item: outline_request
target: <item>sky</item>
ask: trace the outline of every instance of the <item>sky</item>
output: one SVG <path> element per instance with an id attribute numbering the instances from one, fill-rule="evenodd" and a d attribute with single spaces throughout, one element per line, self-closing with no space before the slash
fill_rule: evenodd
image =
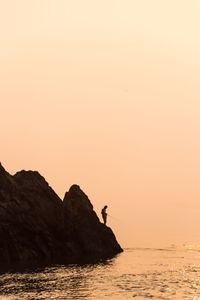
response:
<path id="1" fill-rule="evenodd" d="M 189 243 L 200 243 L 200 190 L 199 186 L 200 172 L 200 88 L 200 0 L 194 0 L 139 0 L 72 0 L 0 0 L 0 132 L 1 144 L 0 159 L 5 168 L 12 174 L 22 169 L 39 171 L 61 198 L 73 183 L 79 184 L 91 200 L 99 217 L 101 208 L 107 203 L 109 215 L 108 224 L 112 228 L 123 247 L 146 246 L 156 246 Z"/>

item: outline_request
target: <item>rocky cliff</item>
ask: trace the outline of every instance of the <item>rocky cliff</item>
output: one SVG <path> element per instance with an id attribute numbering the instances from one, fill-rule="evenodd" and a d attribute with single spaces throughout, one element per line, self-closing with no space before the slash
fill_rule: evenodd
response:
<path id="1" fill-rule="evenodd" d="M 39 173 L 34 171 L 21 171 L 12 176 L 0 165 L 0 266 L 25 265 L 43 263 L 62 263 L 91 262 L 110 257 L 122 251 L 111 229 L 100 222 L 87 195 L 82 191 L 78 185 L 73 185 L 66 194 L 63 201 L 58 196 Z"/>

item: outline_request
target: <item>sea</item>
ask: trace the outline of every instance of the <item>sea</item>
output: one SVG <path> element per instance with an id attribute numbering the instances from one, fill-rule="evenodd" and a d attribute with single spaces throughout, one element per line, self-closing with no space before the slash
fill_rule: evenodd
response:
<path id="1" fill-rule="evenodd" d="M 165 248 L 128 248 L 122 253 L 111 259 L 94 264 L 80 265 L 56 265 L 28 270 L 7 272 L 0 275 L 0 300 L 40 300 L 44 299 L 63 300 L 87 300 L 123 300 L 134 299 L 138 300 L 157 299 L 161 300 L 176 299 L 200 300 L 200 247 L 193 245 L 180 247 L 172 246 Z"/>

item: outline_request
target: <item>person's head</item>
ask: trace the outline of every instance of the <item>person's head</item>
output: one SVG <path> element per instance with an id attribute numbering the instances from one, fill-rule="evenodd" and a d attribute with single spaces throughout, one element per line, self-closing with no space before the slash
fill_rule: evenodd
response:
<path id="1" fill-rule="evenodd" d="M 106 205 L 105 204 L 104 209 L 107 209 L 108 206 Z"/>

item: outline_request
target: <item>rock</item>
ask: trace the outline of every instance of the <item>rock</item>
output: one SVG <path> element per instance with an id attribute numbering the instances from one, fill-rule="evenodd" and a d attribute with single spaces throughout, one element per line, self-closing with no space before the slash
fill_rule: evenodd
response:
<path id="1" fill-rule="evenodd" d="M 104 258 L 118 253 L 122 251 L 111 229 L 100 222 L 95 212 L 91 203 L 86 194 L 82 191 L 78 185 L 73 185 L 70 189 L 66 194 L 64 198 L 63 204 L 64 208 L 65 222 L 66 232 L 68 232 L 68 239 L 76 245 L 75 248 L 79 250 L 79 255 L 82 255 L 92 257 Z"/>
<path id="2" fill-rule="evenodd" d="M 82 191 L 78 185 L 73 185 L 66 194 L 63 201 L 58 196 L 39 173 L 34 171 L 21 171 L 12 176 L 0 165 L 0 266 L 10 267 L 14 265 L 22 265 L 27 266 L 31 264 L 46 263 L 74 263 L 83 261 L 87 262 L 91 262 L 110 257 L 123 251 L 116 239 L 111 229 L 100 222 L 87 195 Z"/>

